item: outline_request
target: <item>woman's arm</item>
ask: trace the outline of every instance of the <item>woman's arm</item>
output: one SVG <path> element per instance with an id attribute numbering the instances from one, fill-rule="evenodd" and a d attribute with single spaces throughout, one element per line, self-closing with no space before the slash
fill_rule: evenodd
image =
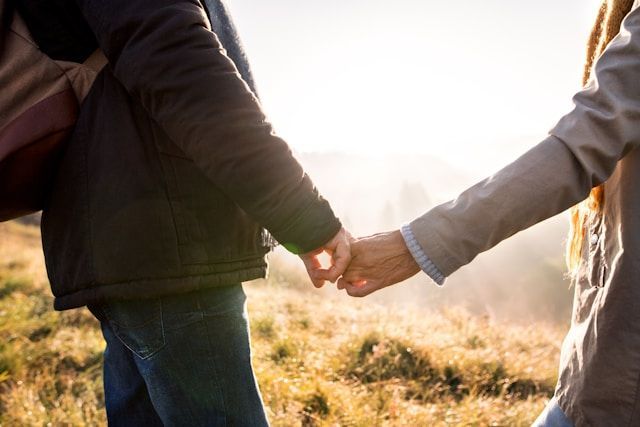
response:
<path id="1" fill-rule="evenodd" d="M 575 109 L 560 120 L 547 138 L 517 160 L 494 175 L 471 187 L 454 200 L 436 207 L 410 223 L 410 229 L 425 256 L 434 264 L 442 275 L 447 276 L 474 259 L 478 254 L 491 248 L 512 235 L 565 210 L 586 198 L 592 188 L 604 182 L 613 172 L 619 160 L 640 144 L 640 8 L 635 5 L 624 21 L 620 33 L 610 44 L 596 63 L 594 77 L 587 87 L 574 96 Z M 391 284 L 388 279 L 382 279 L 382 269 L 393 268 L 391 251 L 376 239 L 370 239 L 354 245 L 352 266 L 341 283 L 352 294 L 362 296 Z M 368 285 L 357 287 L 348 284 L 366 279 Z M 408 268 L 402 278 L 411 272 Z M 405 255 L 413 258 L 408 250 Z"/>

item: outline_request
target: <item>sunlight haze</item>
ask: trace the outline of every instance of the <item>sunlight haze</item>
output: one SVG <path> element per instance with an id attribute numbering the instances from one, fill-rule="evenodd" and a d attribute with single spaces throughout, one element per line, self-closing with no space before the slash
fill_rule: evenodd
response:
<path id="1" fill-rule="evenodd" d="M 600 2 L 574 0 L 529 2 L 498 0 L 446 2 L 427 0 L 402 0 L 384 3 L 378 0 L 270 1 L 231 0 L 230 5 L 253 67 L 261 99 L 276 130 L 298 154 L 298 158 L 349 230 L 360 236 L 394 228 L 453 198 L 469 186 L 500 169 L 546 137 L 548 131 L 572 108 L 571 98 L 580 88 L 587 39 Z M 519 234 L 455 273 L 444 288 L 434 288 L 427 276 L 417 276 L 402 287 L 385 291 L 372 298 L 388 303 L 416 304 L 423 308 L 463 303 L 475 313 L 489 313 L 492 317 L 526 319 L 568 319 L 571 297 L 568 283 L 564 281 L 563 243 L 567 232 L 567 217 L 560 216 Z"/>
<path id="2" fill-rule="evenodd" d="M 490 173 L 541 140 L 562 115 L 571 110 L 571 97 L 579 88 L 586 41 L 599 2 L 578 0 L 523 2 L 500 0 L 447 2 L 427 0 L 404 0 L 385 2 L 375 0 L 273 1 L 229 0 L 230 5 L 253 67 L 263 104 L 276 129 L 297 152 L 342 151 L 379 156 L 394 152 L 431 154 L 459 167 L 482 173 Z"/>

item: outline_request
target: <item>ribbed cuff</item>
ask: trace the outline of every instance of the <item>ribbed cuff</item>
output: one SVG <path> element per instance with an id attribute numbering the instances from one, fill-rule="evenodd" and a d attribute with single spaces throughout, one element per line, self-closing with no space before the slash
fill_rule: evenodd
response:
<path id="1" fill-rule="evenodd" d="M 404 224 L 400 230 L 408 249 L 423 272 L 427 274 L 436 284 L 440 286 L 444 285 L 446 277 L 442 274 L 440 270 L 426 254 L 418 242 L 413 232 L 408 224 Z"/>

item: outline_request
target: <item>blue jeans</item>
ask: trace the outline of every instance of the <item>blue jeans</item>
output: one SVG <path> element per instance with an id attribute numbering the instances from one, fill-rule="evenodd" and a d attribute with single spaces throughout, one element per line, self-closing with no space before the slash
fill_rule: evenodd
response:
<path id="1" fill-rule="evenodd" d="M 558 405 L 554 396 L 543 411 L 532 425 L 532 427 L 572 427 L 574 426 L 570 419 L 566 416 L 562 410 Z"/>
<path id="2" fill-rule="evenodd" d="M 107 344 L 104 356 L 104 383 L 106 412 L 110 426 L 268 426 L 262 401 L 252 369 L 245 296 L 241 284 L 167 297 L 143 300 L 112 301 L 89 307 L 101 322 L 103 334 Z"/>

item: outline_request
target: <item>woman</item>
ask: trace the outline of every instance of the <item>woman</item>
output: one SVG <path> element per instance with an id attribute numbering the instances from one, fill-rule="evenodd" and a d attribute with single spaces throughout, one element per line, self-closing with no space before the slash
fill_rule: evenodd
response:
<path id="1" fill-rule="evenodd" d="M 572 224 L 567 253 L 575 288 L 572 326 L 563 344 L 559 379 L 554 398 L 536 423 L 540 425 L 640 425 L 640 194 L 640 151 L 636 149 L 640 142 L 640 3 L 629 0 L 606 0 L 601 7 L 589 44 L 583 90 L 574 97 L 575 109 L 560 120 L 547 138 L 512 164 L 466 191 L 455 200 L 435 208 L 397 231 L 362 239 L 353 246 L 353 262 L 338 284 L 352 296 L 362 296 L 410 277 L 422 269 L 440 284 L 456 270 L 501 241 L 588 198 L 572 210 Z"/>

